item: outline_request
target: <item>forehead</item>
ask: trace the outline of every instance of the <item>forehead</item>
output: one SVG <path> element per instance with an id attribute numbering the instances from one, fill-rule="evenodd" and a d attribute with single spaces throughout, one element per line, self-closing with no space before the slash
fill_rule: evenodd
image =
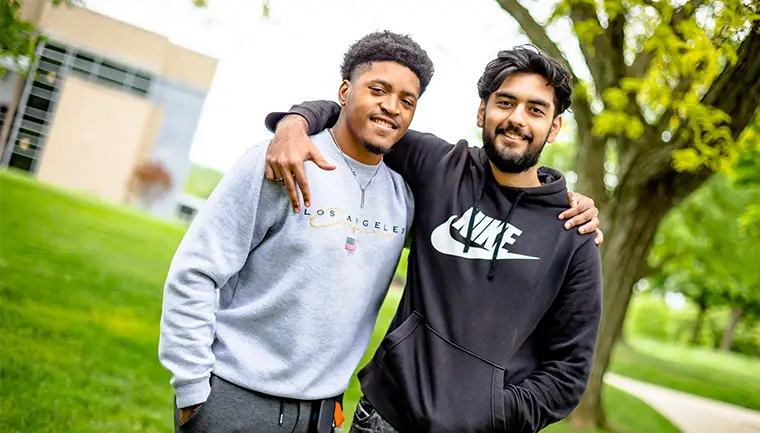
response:
<path id="1" fill-rule="evenodd" d="M 420 81 L 418 77 L 412 70 L 405 66 L 392 61 L 381 61 L 375 62 L 368 65 L 363 65 L 358 68 L 356 78 L 359 82 L 366 83 L 373 81 L 380 80 L 390 83 L 394 90 L 402 91 L 406 91 L 415 95 L 419 95 Z"/>
<path id="2" fill-rule="evenodd" d="M 541 75 L 530 73 L 515 73 L 507 77 L 496 92 L 507 92 L 515 96 L 520 100 L 530 100 L 541 99 L 553 105 L 554 95 L 554 88 L 549 84 L 548 80 Z"/>

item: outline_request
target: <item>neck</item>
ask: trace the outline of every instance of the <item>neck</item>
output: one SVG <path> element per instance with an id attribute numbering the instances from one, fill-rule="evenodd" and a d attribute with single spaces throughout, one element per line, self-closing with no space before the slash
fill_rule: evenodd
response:
<path id="1" fill-rule="evenodd" d="M 493 175 L 499 185 L 508 187 L 531 188 L 541 186 L 538 176 L 538 167 L 535 165 L 524 172 L 520 173 L 509 173 L 501 172 L 493 163 L 489 161 Z"/>
<path id="2" fill-rule="evenodd" d="M 371 152 L 366 149 L 358 135 L 357 135 L 349 128 L 347 120 L 342 112 L 336 124 L 332 129 L 333 135 L 338 146 L 344 154 L 361 163 L 368 165 L 378 165 L 381 161 L 383 156 Z"/>

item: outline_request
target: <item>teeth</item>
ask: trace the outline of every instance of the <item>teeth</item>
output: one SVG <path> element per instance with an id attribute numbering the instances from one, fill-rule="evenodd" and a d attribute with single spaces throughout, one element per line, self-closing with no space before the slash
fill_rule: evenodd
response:
<path id="1" fill-rule="evenodd" d="M 393 128 L 393 125 L 390 123 L 381 119 L 373 119 L 374 122 L 378 124 L 389 128 Z"/>
<path id="2" fill-rule="evenodd" d="M 519 140 L 523 140 L 525 139 L 521 136 L 511 133 L 505 133 L 505 137 L 506 136 L 512 139 Z"/>

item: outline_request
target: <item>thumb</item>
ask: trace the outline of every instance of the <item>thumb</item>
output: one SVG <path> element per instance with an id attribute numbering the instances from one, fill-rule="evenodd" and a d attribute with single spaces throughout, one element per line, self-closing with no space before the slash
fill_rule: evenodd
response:
<path id="1" fill-rule="evenodd" d="M 310 153 L 309 159 L 315 163 L 319 167 L 324 170 L 330 171 L 336 169 L 336 166 L 329 163 L 324 159 L 319 151 L 314 148 Z"/>

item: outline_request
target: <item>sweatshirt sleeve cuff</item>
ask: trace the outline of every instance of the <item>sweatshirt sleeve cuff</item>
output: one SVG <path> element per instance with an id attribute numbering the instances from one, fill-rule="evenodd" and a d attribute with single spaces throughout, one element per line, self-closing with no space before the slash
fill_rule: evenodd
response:
<path id="1" fill-rule="evenodd" d="M 201 381 L 184 384 L 179 386 L 175 386 L 176 402 L 178 408 L 182 408 L 198 404 L 203 403 L 207 400 L 211 390 L 210 384 L 208 378 L 206 378 Z"/>
<path id="2" fill-rule="evenodd" d="M 294 106 L 287 112 L 273 112 L 268 114 L 265 119 L 265 125 L 270 132 L 276 132 L 277 124 L 288 115 L 294 114 L 302 116 L 307 122 L 309 130 L 311 130 L 312 126 L 317 123 L 315 117 L 311 111 L 307 109 Z M 309 131 L 309 135 L 313 135 L 311 131 Z"/>

